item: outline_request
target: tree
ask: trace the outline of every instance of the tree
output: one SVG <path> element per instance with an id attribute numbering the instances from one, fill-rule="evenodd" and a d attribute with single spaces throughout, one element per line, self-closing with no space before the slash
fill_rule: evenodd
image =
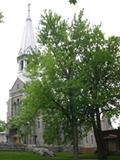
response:
<path id="1" fill-rule="evenodd" d="M 4 121 L 0 120 L 0 132 L 1 132 L 5 131 L 6 123 Z"/>
<path id="2" fill-rule="evenodd" d="M 4 22 L 3 21 L 3 15 L 1 11 L 0 13 L 0 23 Z"/>
<path id="3" fill-rule="evenodd" d="M 101 116 L 106 116 L 109 120 L 114 114 L 118 115 L 119 114 L 120 106 L 120 65 L 120 37 L 117 37 L 113 36 L 109 38 L 106 40 L 103 33 L 101 31 L 99 27 L 95 27 L 93 36 L 93 43 L 91 40 L 90 48 L 86 49 L 86 56 L 83 52 L 83 60 L 84 66 L 82 70 L 82 75 L 83 82 L 85 87 L 84 94 L 87 98 L 86 99 L 86 106 L 88 106 L 89 112 L 91 119 L 92 125 L 94 130 L 94 134 L 96 139 L 98 152 L 101 159 L 107 159 L 107 154 L 106 147 L 104 142 L 104 138 L 102 135 L 101 120 Z M 94 43 L 95 40 L 96 43 Z"/>
<path id="4" fill-rule="evenodd" d="M 86 123 L 89 118 L 85 112 L 86 112 L 84 104 L 81 99 L 81 87 L 80 78 L 81 62 L 77 59 L 80 49 L 80 44 L 75 42 L 72 38 L 71 34 L 75 27 L 73 23 L 77 20 L 74 18 L 71 28 L 66 21 L 61 19 L 61 17 L 49 11 L 49 12 L 42 16 L 41 22 L 42 28 L 38 32 L 38 43 L 40 46 L 44 46 L 44 51 L 39 50 L 38 52 L 33 54 L 29 56 L 28 61 L 28 65 L 27 70 L 31 81 L 27 83 L 25 90 L 26 94 L 27 95 L 23 101 L 23 106 L 20 110 L 21 114 L 16 121 L 20 120 L 22 124 L 24 120 L 32 120 L 36 115 L 36 113 L 42 112 L 42 116 L 43 115 L 50 112 L 54 115 L 53 113 L 57 113 L 63 118 L 70 130 L 73 134 L 70 134 L 73 146 L 74 153 L 75 159 L 78 159 L 78 138 L 81 126 Z M 84 33 L 86 32 L 86 21 L 82 21 L 79 26 L 79 30 Z M 81 10 L 79 17 L 80 22 L 83 13 Z"/>
<path id="5" fill-rule="evenodd" d="M 77 0 L 69 0 L 70 4 L 76 4 L 77 2 Z"/>

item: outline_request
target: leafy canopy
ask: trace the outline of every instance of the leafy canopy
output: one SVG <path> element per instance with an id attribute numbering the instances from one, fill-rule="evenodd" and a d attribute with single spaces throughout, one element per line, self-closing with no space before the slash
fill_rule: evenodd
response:
<path id="1" fill-rule="evenodd" d="M 70 4 L 76 4 L 77 2 L 77 0 L 69 0 Z"/>
<path id="2" fill-rule="evenodd" d="M 4 121 L 0 120 L 0 132 L 1 132 L 5 131 L 6 125 L 6 123 Z"/>
<path id="3" fill-rule="evenodd" d="M 1 11 L 0 13 L 0 23 L 4 22 L 3 21 L 3 17 L 4 17 Z"/>

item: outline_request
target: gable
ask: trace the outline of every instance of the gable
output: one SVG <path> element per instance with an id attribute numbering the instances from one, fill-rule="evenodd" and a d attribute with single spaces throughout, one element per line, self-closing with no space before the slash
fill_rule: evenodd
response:
<path id="1" fill-rule="evenodd" d="M 18 78 L 17 78 L 15 82 L 10 90 L 10 92 L 15 92 L 21 90 L 24 86 L 24 82 Z"/>

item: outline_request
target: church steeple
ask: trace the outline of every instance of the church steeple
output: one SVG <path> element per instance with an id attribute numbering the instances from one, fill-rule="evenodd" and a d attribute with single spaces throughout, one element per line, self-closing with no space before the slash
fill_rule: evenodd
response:
<path id="1" fill-rule="evenodd" d="M 19 66 L 19 70 L 18 73 L 21 74 L 21 73 L 23 74 L 25 66 L 26 66 L 26 57 L 30 52 L 31 49 L 35 48 L 35 42 L 33 30 L 32 25 L 32 20 L 30 14 L 30 4 L 28 4 L 28 13 L 25 24 L 23 35 L 21 41 L 20 49 L 18 54 L 17 61 Z"/>

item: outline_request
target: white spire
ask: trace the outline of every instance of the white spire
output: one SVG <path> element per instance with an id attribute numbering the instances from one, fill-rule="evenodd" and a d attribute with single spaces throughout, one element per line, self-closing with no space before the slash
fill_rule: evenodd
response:
<path id="1" fill-rule="evenodd" d="M 32 26 L 32 22 L 30 14 L 30 4 L 28 4 L 28 15 L 27 16 L 25 25 L 23 34 L 20 47 L 19 56 L 24 54 L 28 54 L 30 49 L 33 48 L 35 48 L 35 42 L 33 30 Z"/>
<path id="2" fill-rule="evenodd" d="M 23 79 L 23 76 L 25 79 L 25 69 L 27 65 L 27 61 L 26 57 L 30 52 L 31 47 L 33 50 L 35 47 L 35 42 L 33 30 L 32 26 L 32 22 L 30 14 L 30 4 L 28 4 L 28 14 L 27 16 L 25 25 L 23 34 L 21 42 L 20 50 L 18 54 L 17 60 L 18 66 L 18 77 Z"/>

